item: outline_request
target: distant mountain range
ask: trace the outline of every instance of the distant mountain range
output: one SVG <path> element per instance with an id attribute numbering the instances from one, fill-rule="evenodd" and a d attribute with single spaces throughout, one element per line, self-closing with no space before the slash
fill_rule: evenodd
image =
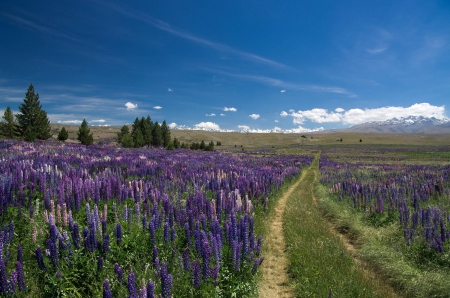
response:
<path id="1" fill-rule="evenodd" d="M 395 118 L 384 121 L 370 122 L 356 125 L 349 128 L 338 130 L 345 132 L 363 132 L 367 133 L 371 132 L 376 133 L 430 133 L 443 134 L 450 133 L 450 119 L 438 119 L 433 117 L 429 118 L 421 116 L 411 116 L 404 118 Z"/>

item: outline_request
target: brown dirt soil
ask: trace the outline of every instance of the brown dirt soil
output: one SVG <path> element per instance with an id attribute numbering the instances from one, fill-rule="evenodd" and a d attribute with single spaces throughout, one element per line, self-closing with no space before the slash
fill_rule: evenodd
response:
<path id="1" fill-rule="evenodd" d="M 283 224 L 282 220 L 285 207 L 288 198 L 301 182 L 305 176 L 303 172 L 301 178 L 290 187 L 277 202 L 274 214 L 269 224 L 269 230 L 264 242 L 263 247 L 264 262 L 261 268 L 262 273 L 262 277 L 259 283 L 259 297 L 266 298 L 280 297 L 283 298 L 294 297 L 294 293 L 292 288 L 289 284 L 289 280 L 287 272 L 288 262 L 285 252 L 286 248 L 283 230 Z"/>

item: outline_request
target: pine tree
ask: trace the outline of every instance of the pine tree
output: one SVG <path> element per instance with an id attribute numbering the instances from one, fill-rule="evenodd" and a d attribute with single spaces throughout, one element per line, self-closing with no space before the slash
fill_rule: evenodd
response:
<path id="1" fill-rule="evenodd" d="M 171 139 L 170 138 L 170 130 L 166 123 L 166 121 L 164 120 L 161 126 L 161 130 L 163 145 L 166 149 L 169 144 Z"/>
<path id="2" fill-rule="evenodd" d="M 78 137 L 77 139 L 84 145 L 92 145 L 93 143 L 93 133 L 90 133 L 90 130 L 87 123 L 85 119 L 83 119 L 83 121 L 79 129 L 78 133 Z"/>
<path id="3" fill-rule="evenodd" d="M 156 147 L 159 147 L 163 145 L 161 127 L 157 121 L 156 121 L 153 126 L 152 135 L 152 145 Z"/>
<path id="4" fill-rule="evenodd" d="M 50 129 L 51 131 L 50 122 L 47 116 L 47 113 L 43 110 L 39 100 L 39 94 L 35 93 L 34 88 L 31 83 L 24 98 L 24 102 L 19 106 L 19 110 L 21 114 L 16 115 L 17 120 L 19 129 L 19 135 L 23 137 L 28 141 L 34 141 L 35 138 L 43 140 L 50 138 L 51 136 Z"/>
<path id="5" fill-rule="evenodd" d="M 0 124 L 0 134 L 12 139 L 17 136 L 18 136 L 18 129 L 16 121 L 15 123 L 14 115 L 12 111 L 9 106 L 6 109 L 2 118 L 4 119 Z"/>
<path id="6" fill-rule="evenodd" d="M 133 148 L 135 145 L 133 139 L 133 138 L 130 133 L 124 134 L 121 140 L 121 145 L 126 148 Z"/>
<path id="7" fill-rule="evenodd" d="M 142 132 L 144 143 L 144 145 L 149 146 L 152 144 L 152 122 L 149 115 L 147 117 L 145 120 L 143 116 L 140 121 L 140 128 Z"/>
<path id="8" fill-rule="evenodd" d="M 62 127 L 58 134 L 57 139 L 63 142 L 65 142 L 68 138 L 68 131 L 64 128 L 66 127 Z"/>
<path id="9" fill-rule="evenodd" d="M 181 146 L 180 141 L 175 137 L 174 136 L 173 143 L 175 149 L 182 147 Z"/>
<path id="10" fill-rule="evenodd" d="M 124 135 L 129 134 L 130 134 L 129 128 L 128 125 L 123 125 L 119 133 L 117 133 L 118 143 L 122 144 L 122 139 Z"/>
<path id="11" fill-rule="evenodd" d="M 140 121 L 136 116 L 136 118 L 132 126 L 131 136 L 133 137 L 134 145 L 134 147 L 138 148 L 143 146 L 144 144 L 144 140 L 142 132 L 140 126 Z"/>

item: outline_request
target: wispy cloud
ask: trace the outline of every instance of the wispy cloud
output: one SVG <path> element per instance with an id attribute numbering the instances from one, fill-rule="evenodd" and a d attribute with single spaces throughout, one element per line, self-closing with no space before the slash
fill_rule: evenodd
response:
<path id="1" fill-rule="evenodd" d="M 284 93 L 287 91 L 284 89 L 279 92 Z"/>
<path id="2" fill-rule="evenodd" d="M 184 39 L 213 49 L 225 53 L 235 55 L 243 59 L 257 63 L 264 64 L 279 68 L 290 68 L 284 64 L 280 63 L 258 55 L 236 49 L 227 45 L 208 40 L 178 28 L 176 28 L 167 23 L 142 12 L 127 10 L 121 7 L 108 3 L 107 6 L 119 13 L 125 16 L 141 21 L 161 30 Z"/>
<path id="3" fill-rule="evenodd" d="M 55 29 L 45 26 L 41 24 L 38 24 L 32 21 L 21 18 L 21 17 L 6 13 L 2 13 L 0 14 L 20 25 L 29 29 L 33 29 L 45 34 L 55 37 L 77 42 L 81 43 L 85 43 L 85 42 L 77 38 L 67 34 L 61 32 Z"/>
<path id="4" fill-rule="evenodd" d="M 234 73 L 220 70 L 209 70 L 216 72 L 229 76 L 239 78 L 246 80 L 253 81 L 262 84 L 271 86 L 284 88 L 282 91 L 286 89 L 297 90 L 302 91 L 302 90 L 306 91 L 321 92 L 341 94 L 350 98 L 354 98 L 358 96 L 354 93 L 349 91 L 342 87 L 317 85 L 296 83 L 287 82 L 280 79 L 265 76 L 257 75 L 251 75 L 238 73 Z"/>
<path id="5" fill-rule="evenodd" d="M 169 92 L 171 92 L 174 91 L 170 88 L 169 87 L 167 91 Z"/>
<path id="6" fill-rule="evenodd" d="M 380 47 L 378 48 L 366 49 L 367 52 L 371 54 L 379 54 L 384 52 L 389 48 L 387 47 Z"/>
<path id="7" fill-rule="evenodd" d="M 206 116 L 211 117 L 213 117 L 217 115 L 213 113 L 209 114 L 206 114 Z"/>
<path id="8" fill-rule="evenodd" d="M 249 117 L 253 119 L 254 120 L 255 120 L 261 117 L 260 116 L 259 114 L 250 114 Z"/>
<path id="9" fill-rule="evenodd" d="M 225 114 L 221 113 L 220 116 L 225 116 Z"/>
<path id="10" fill-rule="evenodd" d="M 163 108 L 160 106 L 154 106 L 153 108 L 158 110 Z"/>

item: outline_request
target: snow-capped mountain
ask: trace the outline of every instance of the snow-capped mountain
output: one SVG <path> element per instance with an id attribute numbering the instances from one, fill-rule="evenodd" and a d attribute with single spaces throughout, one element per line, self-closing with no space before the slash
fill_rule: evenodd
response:
<path id="1" fill-rule="evenodd" d="M 373 122 L 369 122 L 353 126 L 344 131 L 359 132 L 368 132 L 391 133 L 450 133 L 450 119 L 438 119 L 433 117 L 429 118 L 421 116 L 411 116 L 404 118 L 394 118 L 384 121 Z"/>

